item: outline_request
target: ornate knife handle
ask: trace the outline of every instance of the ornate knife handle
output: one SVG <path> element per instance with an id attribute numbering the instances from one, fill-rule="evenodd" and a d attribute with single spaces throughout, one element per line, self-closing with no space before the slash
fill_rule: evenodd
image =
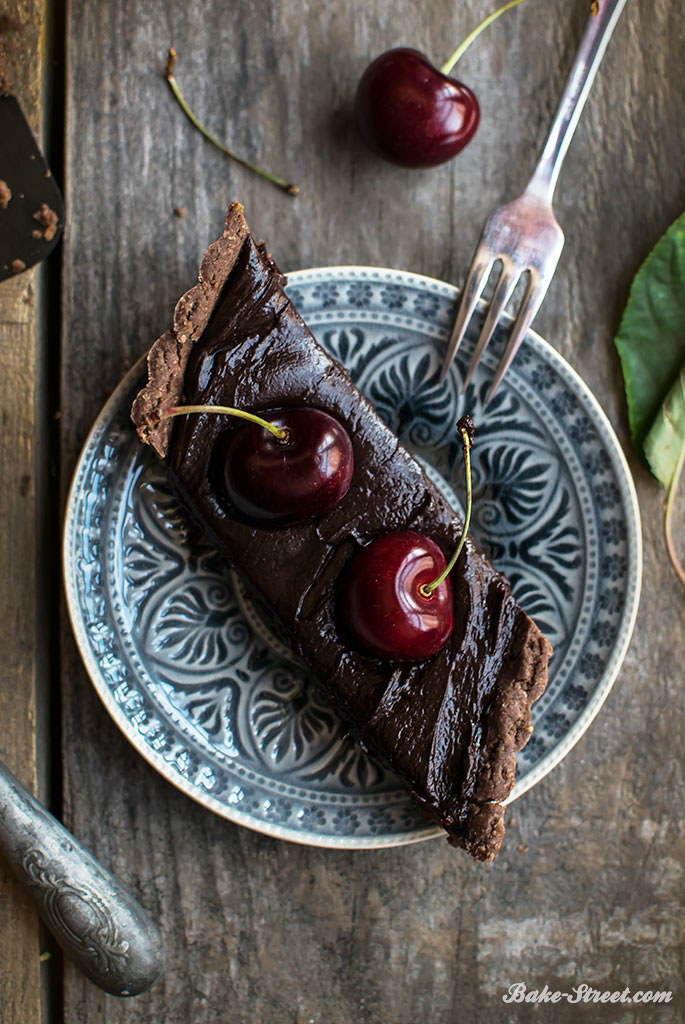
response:
<path id="1" fill-rule="evenodd" d="M 84 974 L 105 991 L 118 996 L 134 996 L 148 989 L 161 974 L 164 966 L 163 946 L 158 928 L 130 893 L 85 850 L 52 815 L 36 801 L 0 761 L 0 853 L 27 889 L 45 923 L 68 955 Z"/>

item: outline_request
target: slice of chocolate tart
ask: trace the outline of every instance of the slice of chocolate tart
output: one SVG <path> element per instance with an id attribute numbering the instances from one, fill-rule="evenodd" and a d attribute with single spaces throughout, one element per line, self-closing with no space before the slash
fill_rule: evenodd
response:
<path id="1" fill-rule="evenodd" d="M 321 349 L 283 291 L 285 280 L 262 244 L 252 240 L 239 203 L 230 205 L 223 234 L 204 254 L 198 282 L 176 305 L 173 328 L 155 342 L 148 356 L 149 380 L 134 402 L 131 416 L 141 438 L 165 461 L 171 480 L 184 505 L 229 562 L 257 591 L 288 633 L 294 651 L 303 658 L 327 690 L 330 700 L 366 750 L 382 759 L 405 783 L 430 817 L 444 827 L 451 841 L 479 860 L 490 861 L 501 845 L 504 829 L 502 803 L 514 785 L 516 755 L 532 733 L 530 708 L 545 689 L 551 646 L 513 598 L 509 584 L 469 538 L 453 572 L 455 627 L 445 647 L 425 662 L 404 663 L 370 657 L 352 643 L 339 609 L 339 587 L 348 563 L 363 545 L 392 530 L 413 529 L 433 539 L 449 558 L 462 532 L 461 521 L 336 361 Z M 345 426 L 354 444 L 354 473 L 349 490 L 337 507 L 320 517 L 276 529 L 246 521 L 229 502 L 218 464 L 223 442 L 237 421 L 209 413 L 163 419 L 164 410 L 181 402 L 196 405 L 229 405 L 253 412 L 291 406 L 311 406 L 328 412 Z"/>

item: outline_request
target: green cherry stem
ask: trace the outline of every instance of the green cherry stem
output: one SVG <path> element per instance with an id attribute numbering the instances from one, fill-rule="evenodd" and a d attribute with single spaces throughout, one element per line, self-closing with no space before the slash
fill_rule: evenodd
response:
<path id="1" fill-rule="evenodd" d="M 482 31 L 498 18 L 501 14 L 525 1 L 523 0 L 511 0 L 485 18 L 464 40 L 440 69 L 443 74 L 449 75 L 458 61 Z"/>
<path id="2" fill-rule="evenodd" d="M 288 431 L 278 428 L 268 421 L 256 415 L 234 407 L 205 405 L 187 405 L 167 408 L 162 415 L 162 419 L 181 415 L 206 413 L 225 414 L 240 418 L 256 424 L 271 432 L 278 439 L 284 441 L 288 440 Z"/>
<path id="3" fill-rule="evenodd" d="M 676 467 L 667 495 L 664 511 L 664 535 L 668 556 L 675 571 L 682 584 L 685 585 L 685 570 L 679 560 L 676 551 L 672 533 L 672 513 L 676 493 L 685 462 L 685 444 L 683 444 L 677 462 Z"/>
<path id="4" fill-rule="evenodd" d="M 261 176 L 292 196 L 297 196 L 300 190 L 298 186 L 287 182 L 283 179 L 268 172 L 236 155 L 214 137 L 195 115 L 184 98 L 173 72 L 177 57 L 175 49 L 171 47 L 168 53 L 168 59 L 166 71 L 166 79 L 175 98 L 188 118 L 197 130 L 211 143 L 231 159 L 247 169 Z"/>
<path id="5" fill-rule="evenodd" d="M 429 597 L 442 584 L 453 568 L 457 561 L 464 545 L 469 527 L 472 508 L 472 486 L 470 456 L 470 450 L 473 444 L 473 423 L 470 416 L 465 416 L 458 422 L 457 427 L 461 435 L 464 458 L 466 485 L 466 510 L 462 533 L 456 549 L 449 562 L 443 571 L 435 580 L 428 584 L 423 584 L 418 588 L 423 597 Z"/>

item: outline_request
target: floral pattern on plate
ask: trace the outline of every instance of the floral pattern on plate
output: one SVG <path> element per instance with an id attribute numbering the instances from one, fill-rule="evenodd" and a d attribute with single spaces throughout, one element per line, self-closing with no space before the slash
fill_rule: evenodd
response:
<path id="1" fill-rule="evenodd" d="M 287 641 L 261 612 L 258 601 L 187 524 L 172 495 L 162 466 L 138 443 L 128 418 L 130 403 L 144 376 L 142 361 L 122 383 L 97 420 L 78 463 L 68 507 L 64 555 L 68 602 L 77 641 L 99 695 L 132 744 L 168 779 L 218 814 L 272 835 L 328 846 L 384 846 L 417 841 L 440 833 L 423 819 L 398 781 L 348 737 L 320 687 L 288 649 Z M 519 756 L 515 797 L 530 787 L 561 759 L 583 732 L 605 699 L 625 654 L 637 607 L 641 562 L 639 520 L 632 482 L 613 432 L 585 385 L 547 344 L 530 332 L 496 398 L 485 409 L 485 395 L 504 342 L 500 328 L 465 394 L 460 391 L 479 325 L 476 317 L 446 383 L 439 385 L 440 364 L 455 307 L 456 290 L 448 285 L 402 272 L 357 268 L 333 268 L 291 274 L 290 294 L 322 345 L 342 363 L 385 421 L 422 462 L 432 478 L 459 506 L 463 491 L 461 449 L 453 427 L 463 412 L 470 412 L 478 428 L 473 452 L 474 536 L 511 580 L 515 595 L 555 645 L 548 689 L 534 709 L 535 734 Z"/>

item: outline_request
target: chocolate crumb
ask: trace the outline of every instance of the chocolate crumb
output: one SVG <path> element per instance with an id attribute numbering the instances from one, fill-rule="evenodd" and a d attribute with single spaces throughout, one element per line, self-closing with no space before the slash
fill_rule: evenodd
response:
<path id="1" fill-rule="evenodd" d="M 33 214 L 33 218 L 39 222 L 43 227 L 42 238 L 47 242 L 52 240 L 56 234 L 58 223 L 58 216 L 46 203 L 42 203 L 38 211 Z"/>
<path id="2" fill-rule="evenodd" d="M 0 179 L 0 209 L 6 209 L 12 197 L 12 192 L 4 179 Z"/>
<path id="3" fill-rule="evenodd" d="M 32 238 L 37 239 L 42 239 L 43 237 L 43 232 L 38 229 L 34 229 L 32 232 Z"/>
<path id="4" fill-rule="evenodd" d="M 177 218 L 184 219 L 186 211 L 185 207 L 181 206 L 177 206 L 174 210 L 174 214 Z"/>
<path id="5" fill-rule="evenodd" d="M 598 0 L 592 0 L 591 5 L 591 13 L 594 17 L 599 15 L 599 4 Z"/>
<path id="6" fill-rule="evenodd" d="M 527 845 L 519 844 L 518 846 L 517 844 L 517 849 L 520 853 L 524 853 L 528 852 L 528 847 Z"/>
<path id="7" fill-rule="evenodd" d="M 11 263 L 11 269 L 14 274 L 18 274 L 22 272 L 26 269 L 26 264 L 20 259 L 14 259 Z"/>

